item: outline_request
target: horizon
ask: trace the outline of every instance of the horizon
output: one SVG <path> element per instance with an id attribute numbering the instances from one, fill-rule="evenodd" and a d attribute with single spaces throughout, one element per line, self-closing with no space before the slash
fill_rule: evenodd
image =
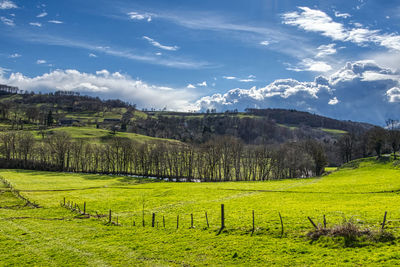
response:
<path id="1" fill-rule="evenodd" d="M 1 51 L 0 82 L 34 92 L 74 91 L 104 99 L 118 99 L 136 104 L 140 108 L 166 109 L 173 111 L 204 111 L 214 108 L 219 112 L 237 109 L 242 112 L 246 108 L 279 108 L 305 111 L 336 119 L 358 121 L 384 125 L 386 118 L 398 119 L 400 95 L 400 75 L 398 63 L 400 49 L 399 16 L 400 5 L 393 1 L 313 1 L 306 5 L 301 1 L 252 1 L 251 5 L 243 1 L 204 1 L 200 3 L 171 1 L 167 4 L 162 1 L 112 1 L 87 1 L 83 3 L 73 0 L 68 2 L 0 0 Z"/>

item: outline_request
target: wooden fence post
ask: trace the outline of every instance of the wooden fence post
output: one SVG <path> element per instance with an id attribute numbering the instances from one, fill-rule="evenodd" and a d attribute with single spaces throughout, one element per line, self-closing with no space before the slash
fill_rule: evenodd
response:
<path id="1" fill-rule="evenodd" d="M 194 228 L 193 223 L 194 225 L 193 218 L 193 214 L 191 214 L 191 228 Z"/>
<path id="2" fill-rule="evenodd" d="M 110 208 L 109 213 L 109 223 L 111 223 L 112 219 L 112 212 Z"/>
<path id="3" fill-rule="evenodd" d="M 66 201 L 65 196 L 63 199 L 63 205 L 65 208 Z"/>
<path id="4" fill-rule="evenodd" d="M 207 212 L 205 212 L 205 216 L 207 225 L 207 228 L 209 228 L 209 223 L 208 219 Z"/>
<path id="5" fill-rule="evenodd" d="M 385 212 L 382 224 L 382 230 L 384 230 L 385 225 L 386 221 L 387 211 L 385 211 Z"/>
<path id="6" fill-rule="evenodd" d="M 155 213 L 152 213 L 152 226 L 154 229 L 155 225 Z"/>
<path id="7" fill-rule="evenodd" d="M 327 225 L 326 221 L 326 217 L 324 214 L 323 217 L 324 229 L 326 229 L 326 225 Z"/>
<path id="8" fill-rule="evenodd" d="M 280 211 L 279 214 L 281 225 L 281 230 L 282 228 L 281 233 L 281 237 L 282 237 L 284 233 L 284 228 L 283 221 Z"/>
<path id="9" fill-rule="evenodd" d="M 85 216 L 86 212 L 86 202 L 84 202 L 83 209 L 83 213 Z"/>
<path id="10" fill-rule="evenodd" d="M 252 214 L 252 235 L 254 233 L 255 229 L 255 213 L 253 209 Z"/>
<path id="11" fill-rule="evenodd" d="M 165 228 L 165 216 L 163 214 L 163 228 Z"/>
<path id="12" fill-rule="evenodd" d="M 225 228 L 225 215 L 224 208 L 224 204 L 221 204 L 221 230 Z"/>
<path id="13" fill-rule="evenodd" d="M 177 230 L 179 227 L 179 215 L 177 215 Z"/>
<path id="14" fill-rule="evenodd" d="M 307 217 L 316 230 L 318 230 L 318 227 L 313 221 L 310 217 Z"/>

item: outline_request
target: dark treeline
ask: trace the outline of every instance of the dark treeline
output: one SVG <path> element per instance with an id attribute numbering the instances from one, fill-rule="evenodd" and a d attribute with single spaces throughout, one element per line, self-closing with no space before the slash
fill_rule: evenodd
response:
<path id="1" fill-rule="evenodd" d="M 114 137 L 109 144 L 92 144 L 72 140 L 69 135 L 63 132 L 59 132 L 46 137 L 41 141 L 36 141 L 33 135 L 29 132 L 21 131 L 17 132 L 5 132 L 0 135 L 2 157 L 1 164 L 3 168 L 21 168 L 41 170 L 112 174 L 128 174 L 161 178 L 171 178 L 188 181 L 194 180 L 209 181 L 237 181 L 242 180 L 249 181 L 291 178 L 296 177 L 308 177 L 322 174 L 327 163 L 322 144 L 312 140 L 275 146 L 263 145 L 244 145 L 239 139 L 227 136 L 218 137 L 200 145 L 192 145 L 175 142 L 156 142 L 140 143 L 127 139 Z"/>

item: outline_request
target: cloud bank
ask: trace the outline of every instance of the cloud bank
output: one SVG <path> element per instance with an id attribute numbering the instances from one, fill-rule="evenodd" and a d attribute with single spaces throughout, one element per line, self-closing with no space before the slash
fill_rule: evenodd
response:
<path id="1" fill-rule="evenodd" d="M 187 88 L 179 89 L 174 89 L 163 86 L 152 85 L 140 80 L 134 79 L 127 75 L 117 72 L 111 73 L 107 70 L 98 71 L 94 74 L 81 72 L 72 69 L 68 70 L 57 70 L 35 77 L 31 78 L 19 73 L 12 73 L 6 78 L 5 71 L 0 72 L 0 83 L 16 86 L 23 90 L 42 92 L 51 92 L 59 90 L 74 91 L 89 95 L 98 96 L 105 99 L 119 99 L 136 104 L 142 108 L 153 108 L 160 109 L 166 107 L 172 110 L 189 110 L 193 107 L 191 103 L 195 101 L 198 97 L 194 92 Z"/>
<path id="2" fill-rule="evenodd" d="M 249 89 L 233 89 L 224 94 L 216 94 L 204 97 L 196 102 L 198 109 L 202 111 L 213 108 L 219 111 L 238 109 L 243 110 L 247 108 L 281 108 L 303 110 L 345 120 L 363 121 L 378 124 L 384 124 L 386 118 L 399 118 L 400 110 L 400 73 L 391 69 L 381 67 L 373 61 L 359 61 L 348 63 L 342 68 L 328 77 L 318 76 L 311 82 L 302 82 L 292 79 L 285 79 L 277 80 L 262 88 L 253 87 Z"/>

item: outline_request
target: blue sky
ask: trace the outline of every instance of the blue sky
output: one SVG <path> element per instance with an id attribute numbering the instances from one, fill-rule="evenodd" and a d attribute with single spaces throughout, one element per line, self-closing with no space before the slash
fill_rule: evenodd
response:
<path id="1" fill-rule="evenodd" d="M 296 1 L 274 0 L 230 1 L 221 0 L 193 1 L 132 1 L 72 0 L 68 1 L 0 0 L 0 82 L 18 86 L 22 89 L 38 91 L 72 90 L 108 98 L 119 98 L 136 104 L 140 107 L 177 110 L 234 109 L 280 107 L 304 110 L 342 119 L 358 120 L 382 124 L 387 117 L 395 118 L 399 115 L 400 88 L 399 57 L 400 45 L 400 3 L 395 1 L 350 0 L 344 1 Z"/>

